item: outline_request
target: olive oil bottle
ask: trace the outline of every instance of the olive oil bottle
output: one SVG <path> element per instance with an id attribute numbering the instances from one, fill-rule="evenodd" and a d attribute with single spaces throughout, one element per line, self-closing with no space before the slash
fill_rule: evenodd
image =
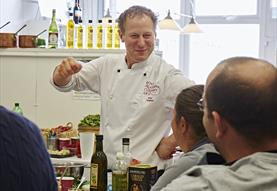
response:
<path id="1" fill-rule="evenodd" d="M 79 20 L 79 22 L 77 30 L 77 48 L 83 48 L 83 29 L 82 20 Z"/>
<path id="2" fill-rule="evenodd" d="M 100 20 L 102 19 L 98 20 L 97 33 L 97 37 L 96 41 L 97 39 L 96 46 L 97 44 L 97 48 L 103 48 L 103 29 L 102 20 Z"/>
<path id="3" fill-rule="evenodd" d="M 103 151 L 103 135 L 96 135 L 96 150 L 92 156 L 91 160 L 90 177 L 90 191 L 106 191 L 107 189 L 107 159 L 106 155 Z"/>
<path id="4" fill-rule="evenodd" d="M 120 48 L 120 38 L 119 29 L 118 22 L 116 22 L 114 28 L 114 48 Z"/>
<path id="5" fill-rule="evenodd" d="M 87 29 L 87 34 L 86 32 L 87 35 L 87 39 L 86 37 L 87 43 L 87 48 L 93 48 L 93 31 L 92 20 L 90 20 L 89 19 Z"/>
<path id="6" fill-rule="evenodd" d="M 48 47 L 51 48 L 57 48 L 58 46 L 58 28 L 56 20 L 56 9 L 53 9 L 52 12 L 52 18 L 51 23 L 49 28 L 48 39 Z"/>
<path id="7" fill-rule="evenodd" d="M 113 31 L 112 20 L 108 20 L 108 24 L 106 32 L 106 48 L 112 48 L 113 42 Z"/>
<path id="8" fill-rule="evenodd" d="M 69 48 L 74 48 L 74 28 L 73 13 L 69 13 L 70 18 L 69 19 L 67 24 L 66 33 L 66 47 Z"/>

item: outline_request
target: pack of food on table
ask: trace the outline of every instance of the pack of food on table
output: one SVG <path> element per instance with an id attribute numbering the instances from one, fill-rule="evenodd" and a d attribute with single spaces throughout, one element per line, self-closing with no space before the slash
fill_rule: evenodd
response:
<path id="1" fill-rule="evenodd" d="M 51 157 L 58 158 L 62 158 L 71 156 L 75 155 L 80 156 L 80 148 L 79 150 L 80 144 L 78 134 L 78 130 L 73 128 L 73 124 L 70 122 L 64 125 L 60 125 L 56 127 L 52 128 L 45 128 L 41 129 L 41 132 L 48 149 L 48 151 L 51 156 Z"/>

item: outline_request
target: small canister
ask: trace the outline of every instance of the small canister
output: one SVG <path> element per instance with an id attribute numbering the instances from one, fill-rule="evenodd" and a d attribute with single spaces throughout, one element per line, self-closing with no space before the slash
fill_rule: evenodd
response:
<path id="1" fill-rule="evenodd" d="M 46 147 L 50 150 L 56 150 L 59 148 L 57 147 L 58 143 L 57 145 L 58 142 L 56 137 L 50 136 L 48 139 L 48 147 Z"/>
<path id="2" fill-rule="evenodd" d="M 80 142 L 80 138 L 78 137 L 71 137 L 71 146 L 74 148 L 76 148 L 76 153 L 74 154 L 78 155 L 76 156 L 80 158 L 81 157 Z"/>
<path id="3" fill-rule="evenodd" d="M 69 148 L 70 146 L 70 138 L 59 138 L 59 150 L 61 150 L 65 148 Z"/>

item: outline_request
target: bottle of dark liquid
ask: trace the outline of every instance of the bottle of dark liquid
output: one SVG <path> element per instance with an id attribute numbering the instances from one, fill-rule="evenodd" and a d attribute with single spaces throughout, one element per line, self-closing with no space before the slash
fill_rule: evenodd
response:
<path id="1" fill-rule="evenodd" d="M 75 4 L 73 10 L 73 19 L 75 24 L 78 24 L 79 22 L 79 18 L 80 12 L 79 14 L 78 0 L 75 0 Z"/>
<path id="2" fill-rule="evenodd" d="M 104 152 L 103 151 L 103 135 L 96 135 L 96 150 L 91 159 L 90 178 L 90 191 L 106 191 L 107 189 L 107 158 Z"/>

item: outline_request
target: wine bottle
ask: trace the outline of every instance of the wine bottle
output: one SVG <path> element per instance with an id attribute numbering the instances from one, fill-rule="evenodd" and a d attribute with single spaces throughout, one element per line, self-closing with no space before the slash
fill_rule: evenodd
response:
<path id="1" fill-rule="evenodd" d="M 91 159 L 90 178 L 90 191 L 106 191 L 107 189 L 107 159 L 106 155 L 103 151 L 103 135 L 96 135 L 96 150 Z"/>
<path id="2" fill-rule="evenodd" d="M 73 10 L 73 19 L 75 24 L 78 24 L 79 22 L 79 13 L 78 0 L 75 0 L 75 4 Z"/>
<path id="3" fill-rule="evenodd" d="M 15 103 L 14 106 L 15 107 L 11 110 L 14 111 L 16 113 L 20 114 L 18 115 L 23 115 L 23 111 L 19 104 L 20 103 Z"/>
<path id="4" fill-rule="evenodd" d="M 90 20 L 88 21 L 87 32 L 87 40 L 86 38 L 87 42 L 87 48 L 93 48 L 93 31 L 92 20 Z"/>
<path id="5" fill-rule="evenodd" d="M 82 20 L 79 20 L 79 24 L 77 30 L 77 47 L 79 48 L 83 48 L 83 29 Z"/>
<path id="6" fill-rule="evenodd" d="M 113 41 L 112 43 L 113 40 L 112 35 L 113 35 L 113 31 L 112 20 L 108 20 L 108 24 L 106 32 L 106 38 L 107 36 L 106 41 L 106 48 L 112 48 Z"/>
<path id="7" fill-rule="evenodd" d="M 102 20 L 100 20 L 102 19 L 98 20 L 97 33 L 97 44 L 96 42 L 97 48 L 102 48 L 103 46 L 103 31 Z"/>
<path id="8" fill-rule="evenodd" d="M 118 22 L 115 23 L 114 32 L 114 48 L 120 48 L 120 36 L 119 31 Z"/>
<path id="9" fill-rule="evenodd" d="M 52 12 L 52 18 L 51 23 L 49 28 L 48 39 L 48 47 L 51 48 L 57 48 L 58 46 L 58 28 L 56 20 L 56 9 L 53 9 Z"/>
<path id="10" fill-rule="evenodd" d="M 70 18 L 69 19 L 67 24 L 66 37 L 66 47 L 69 48 L 74 48 L 74 28 L 73 13 L 69 13 Z"/>

